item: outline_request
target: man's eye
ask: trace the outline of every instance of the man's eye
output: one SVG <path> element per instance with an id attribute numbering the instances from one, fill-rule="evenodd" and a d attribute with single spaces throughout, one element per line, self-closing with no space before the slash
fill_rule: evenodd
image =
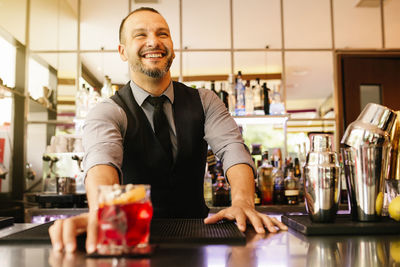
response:
<path id="1" fill-rule="evenodd" d="M 135 37 L 144 37 L 146 35 L 144 34 L 136 34 Z"/>
<path id="2" fill-rule="evenodd" d="M 170 35 L 168 33 L 162 32 L 158 35 L 167 37 Z"/>

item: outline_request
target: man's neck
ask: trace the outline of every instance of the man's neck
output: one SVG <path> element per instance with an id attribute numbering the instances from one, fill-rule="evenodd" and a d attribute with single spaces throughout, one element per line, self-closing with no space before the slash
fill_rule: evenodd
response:
<path id="1" fill-rule="evenodd" d="M 134 83 L 152 95 L 157 96 L 161 95 L 168 87 L 171 81 L 171 77 L 169 71 L 165 76 L 159 79 L 149 77 L 145 75 L 140 73 L 140 74 L 135 73 L 134 75 L 131 75 L 131 78 Z"/>

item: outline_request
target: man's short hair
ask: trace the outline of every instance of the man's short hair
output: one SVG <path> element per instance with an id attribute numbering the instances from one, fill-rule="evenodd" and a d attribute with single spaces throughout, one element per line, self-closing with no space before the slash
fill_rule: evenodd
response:
<path id="1" fill-rule="evenodd" d="M 148 11 L 162 15 L 159 12 L 153 8 L 149 7 L 141 7 L 139 8 L 138 8 L 129 13 L 122 21 L 120 25 L 119 32 L 119 42 L 122 43 L 123 34 L 123 30 L 125 22 L 128 18 L 129 17 L 134 13 L 142 11 Z"/>

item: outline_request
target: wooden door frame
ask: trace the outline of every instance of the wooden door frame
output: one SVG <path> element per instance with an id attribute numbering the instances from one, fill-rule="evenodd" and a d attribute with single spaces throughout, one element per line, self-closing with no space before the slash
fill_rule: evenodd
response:
<path id="1" fill-rule="evenodd" d="M 345 130 L 344 127 L 344 118 L 343 95 L 343 70 L 342 59 L 347 58 L 360 58 L 364 57 L 375 58 L 381 58 L 400 57 L 400 49 L 384 49 L 380 50 L 335 50 L 334 54 L 335 63 L 335 90 L 335 108 L 336 134 L 336 141 L 339 145 Z"/>

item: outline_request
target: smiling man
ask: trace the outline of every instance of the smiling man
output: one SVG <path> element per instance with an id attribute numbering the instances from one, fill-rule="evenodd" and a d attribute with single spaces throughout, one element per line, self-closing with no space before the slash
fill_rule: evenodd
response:
<path id="1" fill-rule="evenodd" d="M 277 220 L 257 212 L 254 208 L 254 165 L 235 122 L 230 116 L 224 105 L 212 91 L 201 89 L 197 90 L 171 80 L 170 67 L 175 55 L 168 25 L 164 19 L 156 10 L 149 8 L 140 8 L 130 13 L 122 22 L 120 28 L 120 44 L 118 48 L 121 59 L 129 64 L 131 81 L 122 88 L 111 98 L 97 105 L 89 114 L 85 122 L 83 139 L 85 151 L 84 166 L 87 173 L 85 182 L 89 206 L 89 213 L 63 220 L 57 220 L 49 230 L 54 249 L 72 252 L 76 249 L 76 234 L 87 230 L 86 248 L 88 253 L 96 251 L 96 225 L 97 189 L 98 185 L 119 183 L 151 184 L 151 198 L 154 209 L 154 218 L 206 218 L 204 223 L 215 223 L 222 219 L 236 220 L 238 226 L 241 231 L 245 230 L 247 220 L 253 225 L 258 233 L 264 233 L 266 228 L 271 232 L 277 232 L 275 226 L 286 231 L 287 227 Z M 224 170 L 231 187 L 232 206 L 206 219 L 209 210 L 205 203 L 203 195 L 203 182 L 208 144 L 223 162 Z"/>

